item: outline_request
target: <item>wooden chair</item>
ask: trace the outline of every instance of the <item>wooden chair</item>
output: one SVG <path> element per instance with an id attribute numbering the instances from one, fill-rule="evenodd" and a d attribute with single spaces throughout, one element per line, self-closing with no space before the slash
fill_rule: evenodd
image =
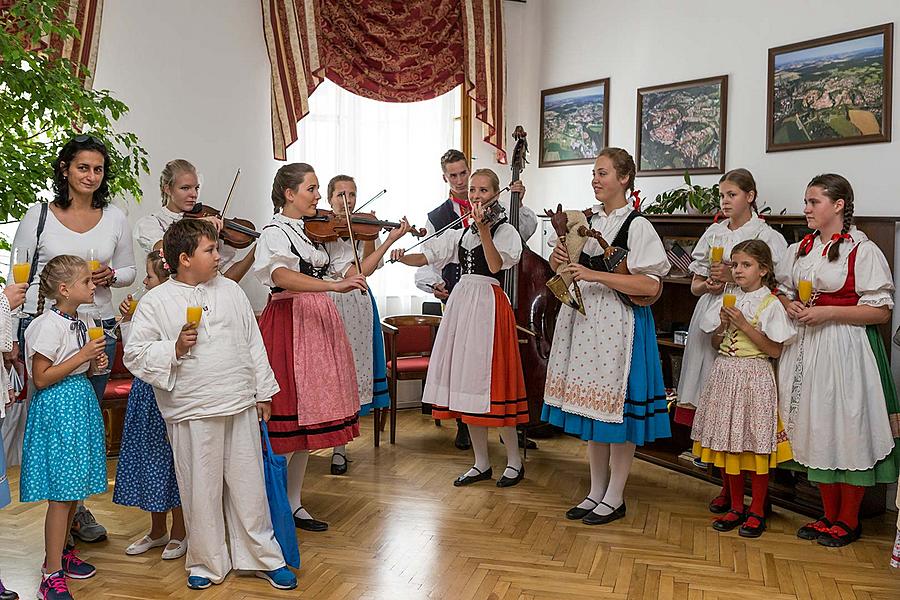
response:
<path id="1" fill-rule="evenodd" d="M 396 440 L 397 380 L 425 380 L 427 373 L 429 360 L 437 329 L 442 317 L 425 315 L 397 315 L 382 319 L 381 325 L 385 343 L 386 364 L 390 401 L 390 443 L 394 444 Z M 375 429 L 374 446 L 380 446 L 380 434 L 384 426 L 380 409 L 375 409 Z"/>
<path id="2" fill-rule="evenodd" d="M 123 361 L 123 346 L 121 338 L 117 340 L 115 356 L 111 369 L 110 377 L 105 388 L 104 396 L 100 403 L 101 410 L 104 422 L 106 441 L 107 457 L 118 456 L 120 448 L 127 402 L 133 380 L 133 376 L 126 368 Z"/>

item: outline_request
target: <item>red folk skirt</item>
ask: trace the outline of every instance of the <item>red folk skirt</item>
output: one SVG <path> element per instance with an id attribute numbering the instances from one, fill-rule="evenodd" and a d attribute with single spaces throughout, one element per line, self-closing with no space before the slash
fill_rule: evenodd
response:
<path id="1" fill-rule="evenodd" d="M 339 315 L 332 301 L 324 292 L 307 293 L 279 292 L 271 297 L 260 318 L 259 325 L 272 369 L 281 390 L 272 398 L 272 414 L 268 426 L 272 446 L 275 453 L 284 454 L 299 450 L 313 450 L 346 444 L 359 436 L 359 403 L 352 351 Z"/>

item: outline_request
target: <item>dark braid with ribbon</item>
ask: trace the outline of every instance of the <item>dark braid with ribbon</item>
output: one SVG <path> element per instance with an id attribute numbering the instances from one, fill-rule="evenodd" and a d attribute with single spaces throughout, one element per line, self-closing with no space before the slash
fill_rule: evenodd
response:
<path id="1" fill-rule="evenodd" d="M 844 240 L 852 240 L 849 232 L 854 222 L 854 195 L 852 187 L 848 180 L 839 174 L 823 174 L 815 177 L 811 180 L 807 187 L 820 187 L 825 195 L 833 202 L 840 200 L 844 201 L 842 230 L 838 234 L 833 234 L 827 254 L 829 262 L 833 262 L 839 257 L 840 245 Z M 815 238 L 820 232 L 816 231 L 803 238 L 798 249 L 798 256 L 806 256 L 812 248 Z"/>

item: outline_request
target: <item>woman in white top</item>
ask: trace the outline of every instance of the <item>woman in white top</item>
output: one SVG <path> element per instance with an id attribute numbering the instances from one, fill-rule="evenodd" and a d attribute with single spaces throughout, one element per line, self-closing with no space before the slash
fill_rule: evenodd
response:
<path id="1" fill-rule="evenodd" d="M 387 386 L 385 355 L 378 311 L 374 296 L 371 292 L 365 295 L 352 293 L 328 292 L 342 319 L 352 349 L 356 372 L 361 417 L 368 415 L 373 408 L 380 409 L 388 407 L 390 402 Z M 399 227 L 392 230 L 383 244 L 373 241 L 357 241 L 356 255 L 349 239 L 339 239 L 329 246 L 340 251 L 331 255 L 329 269 L 326 279 L 336 281 L 346 276 L 352 269 L 355 273 L 355 259 L 359 257 L 364 275 L 368 276 L 383 265 L 382 258 L 391 245 L 411 229 L 404 217 Z M 340 217 L 345 214 L 344 198 L 350 213 L 354 211 L 357 199 L 357 187 L 353 178 L 346 175 L 337 175 L 330 180 L 327 187 L 327 198 L 333 212 Z M 345 445 L 334 446 L 330 473 L 337 475 L 346 474 L 348 467 Z M 380 425 L 376 420 L 375 427 Z"/>
<path id="2" fill-rule="evenodd" d="M 160 174 L 160 189 L 162 200 L 162 207 L 136 221 L 134 229 L 134 240 L 141 248 L 144 256 L 161 246 L 161 241 L 166 230 L 173 223 L 183 218 L 184 213 L 191 211 L 197 202 L 200 189 L 199 178 L 195 166 L 187 160 L 175 159 L 167 163 Z M 240 260 L 235 262 L 236 250 L 219 240 L 218 249 L 220 260 L 220 269 L 224 269 L 223 274 L 230 279 L 239 282 L 253 264 L 255 246 Z M 223 223 L 219 217 L 203 217 L 216 226 L 217 230 L 221 230 Z"/>
<path id="3" fill-rule="evenodd" d="M 893 278 L 881 249 L 853 225 L 854 199 L 851 184 L 841 175 L 827 174 L 814 177 L 806 188 L 803 213 L 814 232 L 788 248 L 787 256 L 776 272 L 785 308 L 798 327 L 798 341 L 786 348 L 779 361 L 778 382 L 780 416 L 789 437 L 796 463 L 784 463 L 787 467 L 805 471 L 809 480 L 818 484 L 825 515 L 798 530 L 798 536 L 831 547 L 847 545 L 860 537 L 859 510 L 866 487 L 881 483 L 894 483 L 900 471 L 900 448 L 895 444 L 900 436 L 900 408 L 883 343 L 875 325 L 890 321 L 894 289 Z"/>
<path id="4" fill-rule="evenodd" d="M 446 231 L 425 245 L 422 254 L 405 255 L 403 250 L 392 251 L 392 258 L 411 266 L 433 265 L 439 270 L 452 263 L 459 264 L 461 277 L 447 303 L 446 310 L 435 340 L 423 395 L 423 403 L 433 404 L 432 417 L 438 420 L 460 418 L 468 426 L 476 463 L 453 482 L 457 487 L 491 479 L 493 474 L 488 449 L 488 427 L 498 428 L 507 453 L 507 466 L 495 485 L 508 488 L 522 481 L 525 471 L 519 452 L 516 426 L 528 422 L 528 410 L 514 314 L 501 285 L 505 272 L 519 263 L 523 243 L 519 232 L 501 216 L 493 221 L 485 215 L 485 207 L 500 194 L 499 178 L 491 169 L 478 169 L 471 175 L 469 187 L 473 223 L 467 228 Z"/>
<path id="5" fill-rule="evenodd" d="M 694 411 L 699 407 L 699 397 L 717 355 L 711 343 L 710 336 L 700 328 L 700 319 L 713 305 L 720 306 L 722 294 L 726 284 L 733 283 L 730 259 L 732 248 L 739 243 L 751 239 L 758 239 L 767 243 L 776 267 L 783 258 L 788 245 L 783 236 L 758 217 L 756 203 L 758 194 L 754 178 L 747 169 L 739 168 L 728 172 L 719 180 L 720 208 L 726 219 L 712 224 L 703 234 L 694 249 L 690 270 L 693 274 L 691 292 L 700 297 L 694 310 L 688 330 L 688 340 L 684 352 L 678 388 L 678 406 L 675 413 L 675 422 L 688 426 L 693 424 Z M 727 512 L 729 505 L 728 479 L 723 477 L 723 489 L 709 504 L 710 511 L 718 514 Z M 713 247 L 722 248 L 722 255 L 716 257 L 716 262 L 711 261 Z"/>
<path id="6" fill-rule="evenodd" d="M 79 135 L 65 144 L 53 164 L 53 180 L 54 200 L 48 205 L 38 203 L 29 208 L 16 231 L 12 248 L 30 249 L 32 258 L 39 256 L 32 274 L 34 283 L 49 260 L 64 254 L 89 259 L 92 249 L 97 268 L 92 271 L 92 280 L 95 285 L 94 303 L 100 311 L 105 329 L 110 330 L 114 327 L 116 311 L 112 303 L 111 287 L 128 287 L 135 281 L 136 271 L 130 229 L 124 212 L 109 203 L 110 158 L 102 141 L 90 135 Z M 73 534 L 85 541 L 100 541 L 107 532 L 96 523 L 90 513 L 79 506 Z M 38 285 L 32 285 L 27 292 L 24 310 L 29 316 L 20 320 L 18 333 L 20 352 L 24 349 L 24 332 L 37 313 Z M 103 397 L 109 374 L 92 375 L 89 379 L 99 401 Z M 116 339 L 108 335 L 106 350 L 108 362 L 113 363 Z M 47 212 L 39 240 L 37 234 L 43 210 Z M 24 414 L 12 415 L 14 420 L 24 421 Z M 3 434 L 11 430 L 8 425 Z"/>
<path id="7" fill-rule="evenodd" d="M 562 263 L 581 285 L 586 316 L 564 304 L 558 315 L 547 372 L 542 419 L 586 440 L 591 477 L 591 490 L 585 499 L 567 512 L 565 517 L 592 525 L 605 524 L 625 516 L 624 490 L 636 447 L 671 435 L 653 316 L 649 306 L 639 307 L 626 300 L 626 295 L 654 296 L 670 267 L 662 242 L 651 223 L 628 205 L 626 194 L 633 187 L 636 168 L 633 158 L 623 148 L 604 148 L 594 164 L 592 183 L 596 200 L 601 203 L 588 223 L 611 244 L 627 250 L 628 274 L 612 273 L 603 259 L 603 251 L 595 238 L 588 239 L 580 256 L 569 257 L 563 245 L 557 244 L 549 261 L 554 270 Z"/>

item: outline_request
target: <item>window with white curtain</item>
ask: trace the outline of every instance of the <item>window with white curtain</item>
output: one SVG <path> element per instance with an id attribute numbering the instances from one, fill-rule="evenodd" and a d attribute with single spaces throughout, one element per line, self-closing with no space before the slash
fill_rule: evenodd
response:
<path id="1" fill-rule="evenodd" d="M 288 149 L 288 162 L 307 162 L 315 168 L 321 188 L 320 208 L 328 208 L 326 186 L 331 177 L 340 174 L 354 176 L 358 193 L 358 206 L 385 188 L 387 193 L 362 210 L 373 210 L 381 220 L 397 221 L 405 215 L 414 226 L 424 227 L 427 213 L 446 199 L 448 187 L 441 177 L 440 157 L 448 148 L 460 148 L 460 88 L 432 100 L 413 103 L 384 103 L 356 96 L 326 79 L 310 97 L 310 112 L 299 124 L 299 140 Z M 413 281 L 414 269 L 400 264 L 386 264 L 368 279 L 382 315 L 419 312 L 421 301 L 431 299 L 415 287 Z M 411 235 L 396 242 L 395 247 L 408 247 L 416 241 Z"/>

